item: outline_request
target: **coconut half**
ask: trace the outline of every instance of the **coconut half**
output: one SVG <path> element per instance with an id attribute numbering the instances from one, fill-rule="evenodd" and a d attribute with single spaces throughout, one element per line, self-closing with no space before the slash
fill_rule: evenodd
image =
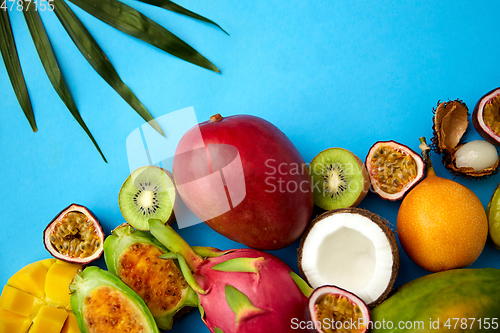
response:
<path id="1" fill-rule="evenodd" d="M 384 220 L 377 215 L 361 208 L 345 208 L 324 213 L 312 221 L 302 238 L 298 253 L 298 264 L 301 274 L 314 289 L 324 285 L 334 285 L 352 292 L 364 301 L 368 306 L 373 307 L 384 300 L 393 287 L 399 267 L 399 253 L 397 244 L 394 234 Z"/>

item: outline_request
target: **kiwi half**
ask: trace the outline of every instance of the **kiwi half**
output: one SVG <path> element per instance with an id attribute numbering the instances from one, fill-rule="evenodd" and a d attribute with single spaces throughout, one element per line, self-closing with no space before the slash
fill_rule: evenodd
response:
<path id="1" fill-rule="evenodd" d="M 316 206 L 326 210 L 331 210 L 341 208 L 355 207 L 361 202 L 368 192 L 370 184 L 368 173 L 363 163 L 358 157 L 348 150 L 341 148 L 330 148 L 321 152 L 314 158 L 310 164 L 310 172 L 312 177 L 313 183 L 314 202 Z"/>
<path id="2" fill-rule="evenodd" d="M 153 166 L 146 166 L 137 169 L 131 173 L 129 177 L 125 180 L 119 193 L 119 206 L 122 214 L 126 221 L 135 228 L 141 230 L 149 230 L 148 219 L 158 219 L 166 223 L 171 223 L 174 217 L 173 210 L 176 198 L 176 191 L 171 173 L 164 169 Z"/>

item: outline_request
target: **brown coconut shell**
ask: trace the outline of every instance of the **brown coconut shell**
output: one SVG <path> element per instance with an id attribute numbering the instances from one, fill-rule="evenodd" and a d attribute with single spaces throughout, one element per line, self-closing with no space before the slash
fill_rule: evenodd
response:
<path id="1" fill-rule="evenodd" d="M 352 208 L 344 208 L 328 211 L 320 215 L 313 220 L 311 222 L 302 236 L 297 252 L 298 256 L 298 266 L 301 276 L 310 284 L 311 284 L 302 268 L 303 249 L 306 238 L 317 223 L 327 217 L 335 214 L 344 213 L 352 213 L 361 215 L 369 219 L 374 223 L 383 231 L 390 243 L 392 251 L 392 259 L 393 261 L 391 278 L 384 292 L 374 301 L 366 305 L 372 308 L 384 301 L 392 290 L 397 276 L 400 264 L 399 251 L 398 245 L 394 234 L 389 226 L 388 221 L 376 214 L 364 209 L 351 207 Z"/>

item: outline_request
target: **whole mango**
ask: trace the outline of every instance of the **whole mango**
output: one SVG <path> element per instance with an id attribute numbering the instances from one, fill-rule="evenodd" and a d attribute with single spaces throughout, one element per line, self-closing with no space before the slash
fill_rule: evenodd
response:
<path id="1" fill-rule="evenodd" d="M 417 279 L 406 284 L 396 291 L 395 294 L 373 309 L 370 326 L 373 333 L 406 332 L 421 333 L 426 332 L 445 332 L 449 333 L 458 332 L 496 332 L 500 331 L 500 279 L 500 269 L 488 268 L 484 269 L 457 269 L 431 274 Z"/>
<path id="2" fill-rule="evenodd" d="M 184 134 L 177 147 L 173 161 L 173 174 L 177 189 L 186 206 L 215 231 L 233 240 L 254 248 L 265 250 L 276 250 L 286 247 L 298 239 L 305 230 L 310 220 L 313 207 L 312 183 L 308 168 L 298 150 L 282 131 L 268 121 L 258 117 L 247 115 L 238 115 L 226 117 L 216 114 L 206 121 L 192 128 Z"/>
<path id="3" fill-rule="evenodd" d="M 46 259 L 29 264 L 21 269 L 9 279 L 0 296 L 0 333 L 28 333 L 54 333 L 79 333 L 76 320 L 70 306 L 70 293 L 69 286 L 77 272 L 81 270 L 83 266 L 52 259 Z"/>

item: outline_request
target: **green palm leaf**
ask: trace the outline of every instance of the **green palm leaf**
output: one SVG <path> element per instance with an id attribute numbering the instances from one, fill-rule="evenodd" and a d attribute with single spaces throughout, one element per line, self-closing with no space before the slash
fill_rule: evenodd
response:
<path id="1" fill-rule="evenodd" d="M 0 9 L 0 50 L 10 79 L 14 90 L 21 107 L 30 124 L 33 131 L 36 132 L 37 128 L 31 103 L 19 59 L 11 26 L 9 16 L 6 10 Z"/>
<path id="2" fill-rule="evenodd" d="M 77 47 L 87 60 L 97 72 L 119 95 L 137 111 L 137 113 L 164 137 L 164 133 L 148 111 L 127 86 L 123 82 L 107 57 L 90 33 L 68 5 L 62 0 L 54 0 L 55 12 L 58 18 L 70 36 Z"/>
<path id="3" fill-rule="evenodd" d="M 159 7 L 193 18 L 199 20 L 215 25 L 225 33 L 229 35 L 222 27 L 213 21 L 207 18 L 193 12 L 169 0 L 138 0 L 138 1 Z"/>
<path id="4" fill-rule="evenodd" d="M 97 18 L 123 32 L 142 40 L 171 54 L 177 57 L 207 69 L 220 73 L 219 69 L 194 49 L 169 31 L 157 23 L 133 8 L 116 0 L 69 0 L 73 3 Z"/>
<path id="5" fill-rule="evenodd" d="M 36 48 L 46 73 L 54 88 L 64 103 L 68 108 L 73 116 L 87 134 L 101 155 L 105 162 L 107 162 L 105 157 L 91 133 L 82 118 L 78 110 L 63 78 L 50 42 L 42 21 L 38 12 L 34 6 L 30 6 L 30 2 L 27 7 L 23 12 Z"/>

